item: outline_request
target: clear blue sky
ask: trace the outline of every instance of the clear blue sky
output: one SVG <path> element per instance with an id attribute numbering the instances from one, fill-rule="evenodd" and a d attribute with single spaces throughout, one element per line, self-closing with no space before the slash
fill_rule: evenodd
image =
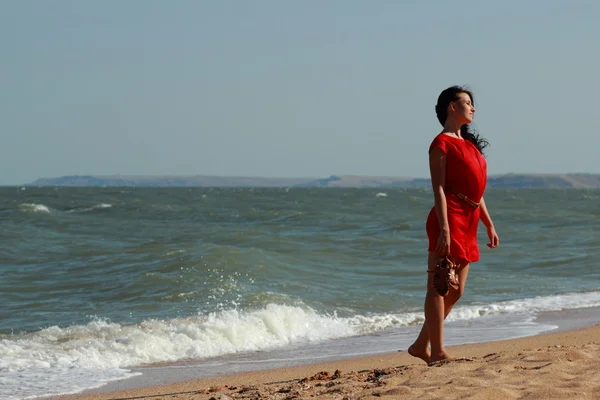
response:
<path id="1" fill-rule="evenodd" d="M 452 84 L 467 84 L 475 91 L 477 129 L 492 143 L 487 153 L 490 175 L 512 172 L 554 173 L 583 172 L 600 173 L 600 120 L 597 115 L 600 104 L 600 0 L 447 1 L 424 0 L 320 0 L 290 1 L 270 0 L 82 1 L 0 0 L 0 185 L 24 184 L 39 178 L 76 174 L 149 174 L 325 177 L 334 174 L 428 177 L 427 147 L 440 128 L 433 110 L 439 91 Z"/>

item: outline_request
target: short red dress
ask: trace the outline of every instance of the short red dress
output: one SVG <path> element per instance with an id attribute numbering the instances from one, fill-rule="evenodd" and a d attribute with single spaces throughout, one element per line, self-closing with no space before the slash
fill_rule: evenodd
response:
<path id="1" fill-rule="evenodd" d="M 463 194 L 470 199 L 479 203 L 484 193 L 487 180 L 487 162 L 475 145 L 469 141 L 441 133 L 435 137 L 430 146 L 429 151 L 434 147 L 438 147 L 445 153 L 447 162 L 445 184 L 446 188 Z M 480 257 L 479 247 L 477 241 L 477 233 L 480 216 L 480 207 L 474 208 L 459 198 L 449 190 L 445 190 L 447 205 L 447 210 L 451 241 L 450 248 L 450 254 L 456 262 L 474 262 L 479 261 Z M 427 218 L 426 227 L 429 243 L 428 250 L 434 253 L 441 230 L 434 205 Z"/>

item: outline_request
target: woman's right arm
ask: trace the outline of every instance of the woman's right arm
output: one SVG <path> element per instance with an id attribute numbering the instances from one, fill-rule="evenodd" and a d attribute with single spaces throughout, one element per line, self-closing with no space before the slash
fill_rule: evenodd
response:
<path id="1" fill-rule="evenodd" d="M 444 191 L 446 172 L 446 164 L 447 160 L 446 155 L 439 147 L 433 147 L 429 153 L 429 160 L 431 180 L 434 197 L 436 214 L 440 225 L 441 231 L 437 245 L 436 252 L 442 255 L 450 253 L 450 232 L 448 220 L 446 196 Z"/>

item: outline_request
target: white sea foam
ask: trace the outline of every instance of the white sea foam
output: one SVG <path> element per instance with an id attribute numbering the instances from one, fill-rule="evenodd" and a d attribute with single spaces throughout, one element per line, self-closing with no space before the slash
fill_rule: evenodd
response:
<path id="1" fill-rule="evenodd" d="M 170 251 L 163 255 L 166 256 L 171 256 L 173 255 L 185 253 L 186 251 L 181 249 L 177 249 L 179 250 Z"/>
<path id="2" fill-rule="evenodd" d="M 111 208 L 112 206 L 111 204 L 103 203 L 96 205 L 91 207 L 91 209 L 96 209 Z"/>
<path id="3" fill-rule="evenodd" d="M 76 211 L 79 211 L 84 212 L 96 210 L 103 209 L 111 208 L 113 206 L 110 204 L 103 203 L 79 210 Z"/>
<path id="4" fill-rule="evenodd" d="M 16 398 L 73 392 L 100 385 L 108 381 L 131 376 L 128 367 L 157 362 L 204 358 L 233 353 L 263 350 L 295 343 L 309 342 L 354 335 L 354 329 L 342 319 L 318 315 L 315 310 L 270 304 L 262 310 L 246 313 L 230 310 L 204 316 L 166 321 L 150 320 L 137 325 L 123 325 L 102 320 L 96 320 L 86 325 L 63 328 L 52 327 L 15 339 L 11 338 L 0 341 L 0 398 Z"/>
<path id="5" fill-rule="evenodd" d="M 600 306 L 600 291 L 594 291 L 592 292 L 565 294 L 550 296 L 542 296 L 526 299 L 520 299 L 497 303 L 465 306 L 456 308 L 448 317 L 448 321 L 473 319 L 489 315 L 506 314 L 534 314 L 545 311 L 556 311 Z"/>
<path id="6" fill-rule="evenodd" d="M 22 211 L 29 212 L 39 212 L 50 213 L 50 209 L 46 206 L 42 204 L 28 203 L 24 203 L 19 205 L 19 207 Z"/>
<path id="7" fill-rule="evenodd" d="M 87 212 L 91 211 L 105 209 L 110 208 L 113 206 L 111 204 L 103 203 L 101 203 L 93 206 L 79 209 L 73 209 L 66 212 L 70 213 L 74 213 Z"/>
<path id="8" fill-rule="evenodd" d="M 201 316 L 163 321 L 150 320 L 134 325 L 125 325 L 97 319 L 85 325 L 65 327 L 50 327 L 37 332 L 18 336 L 5 336 L 0 342 L 0 398 L 13 399 L 50 394 L 71 393 L 98 386 L 112 380 L 125 378 L 132 375 L 128 368 L 145 364 L 186 359 L 200 359 L 237 353 L 269 350 L 296 344 L 321 342 L 330 339 L 372 334 L 379 331 L 418 324 L 424 320 L 422 312 L 352 316 L 348 317 L 319 313 L 310 308 L 270 304 L 262 309 L 251 311 L 228 310 Z M 488 316 L 517 314 L 532 315 L 536 312 L 596 306 L 600 306 L 600 291 L 516 300 L 498 303 L 457 307 L 449 317 L 449 321 L 466 321 Z"/>

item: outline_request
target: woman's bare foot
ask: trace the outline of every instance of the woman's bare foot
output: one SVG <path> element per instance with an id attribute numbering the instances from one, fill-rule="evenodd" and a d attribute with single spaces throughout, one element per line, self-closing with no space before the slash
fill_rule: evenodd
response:
<path id="1" fill-rule="evenodd" d="M 450 356 L 447 352 L 443 351 L 443 352 L 433 355 L 430 356 L 429 360 L 428 365 L 434 365 L 432 364 L 442 363 L 445 361 L 449 361 L 454 360 L 454 357 Z"/>
<path id="2" fill-rule="evenodd" d="M 411 356 L 422 359 L 425 363 L 429 364 L 430 362 L 430 355 L 428 351 L 427 352 L 427 348 L 423 350 L 420 350 L 415 347 L 415 343 L 408 348 L 408 352 Z"/>

